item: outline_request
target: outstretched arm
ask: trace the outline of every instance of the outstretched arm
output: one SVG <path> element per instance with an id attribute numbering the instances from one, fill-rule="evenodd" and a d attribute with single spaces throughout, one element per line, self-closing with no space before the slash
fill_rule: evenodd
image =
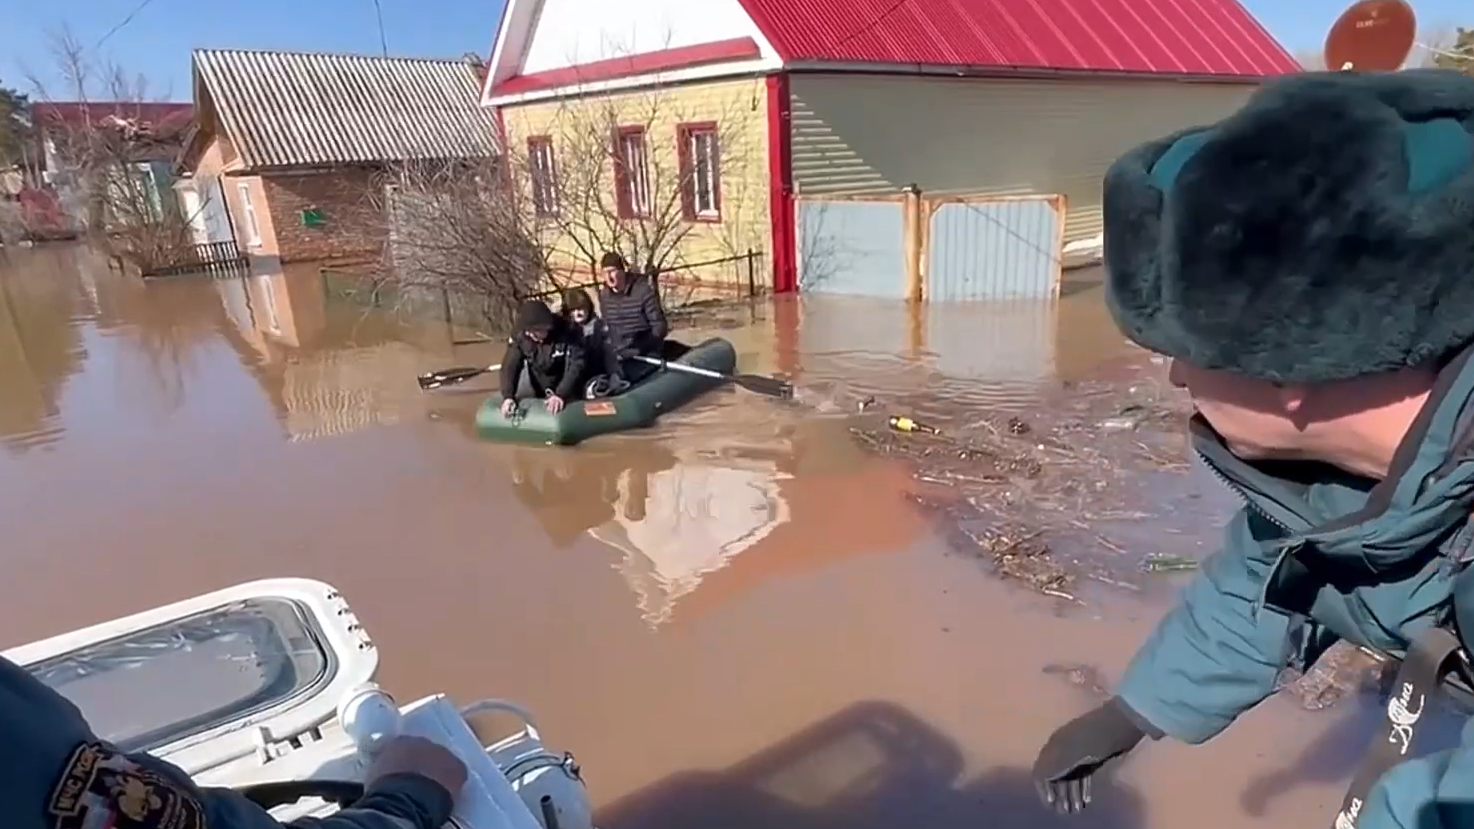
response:
<path id="1" fill-rule="evenodd" d="M 200 788 L 194 790 L 206 817 L 205 825 L 198 829 L 277 829 L 286 826 L 296 829 L 438 829 L 449 819 L 453 806 L 452 796 L 439 784 L 421 775 L 402 773 L 379 778 L 369 787 L 364 796 L 350 807 L 323 818 L 304 817 L 284 824 L 238 792 L 222 788 Z M 170 827 L 162 825 L 153 829 L 191 829 L 191 827 Z M 160 763 L 152 758 L 139 759 Z"/>
<path id="2" fill-rule="evenodd" d="M 5 829 L 61 829 L 112 826 L 140 829 L 280 829 L 284 824 L 234 790 L 197 787 L 184 770 L 144 753 L 124 754 L 95 735 L 76 706 L 15 663 L 0 658 L 0 743 L 24 762 L 12 763 L 11 773 L 0 777 L 0 801 L 6 805 Z M 418 773 L 394 773 L 392 769 L 369 784 L 366 794 L 354 806 L 323 819 L 303 819 L 290 824 L 301 829 L 438 829 L 450 816 L 454 799 L 445 785 Z"/>
<path id="3" fill-rule="evenodd" d="M 504 354 L 500 371 L 500 388 L 502 396 L 505 400 L 514 400 L 523 368 L 524 359 L 521 349 L 517 347 L 514 341 L 509 340 Z"/>
<path id="4" fill-rule="evenodd" d="M 1181 603 L 1163 619 L 1130 663 L 1118 694 L 1127 707 L 1159 731 L 1189 743 L 1203 742 L 1227 727 L 1235 718 L 1273 693 L 1280 670 L 1285 667 L 1290 617 L 1258 605 L 1267 578 L 1279 554 L 1276 528 L 1244 509 L 1227 526 L 1223 549 L 1204 561 L 1199 574 L 1186 589 Z"/>

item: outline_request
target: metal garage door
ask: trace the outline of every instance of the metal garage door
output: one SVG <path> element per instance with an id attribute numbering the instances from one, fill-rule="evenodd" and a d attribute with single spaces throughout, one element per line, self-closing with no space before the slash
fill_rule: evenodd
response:
<path id="1" fill-rule="evenodd" d="M 895 299 L 905 297 L 905 272 L 904 209 L 902 200 L 817 200 L 799 199 L 796 206 L 799 289 L 804 292 L 840 294 Z"/>

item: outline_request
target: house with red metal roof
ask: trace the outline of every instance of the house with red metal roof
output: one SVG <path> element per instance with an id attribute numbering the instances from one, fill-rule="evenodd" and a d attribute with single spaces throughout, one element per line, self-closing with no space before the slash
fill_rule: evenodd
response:
<path id="1" fill-rule="evenodd" d="M 66 228 L 54 227 L 47 235 L 72 235 L 80 225 L 112 225 L 125 220 L 106 208 L 106 200 L 89 199 L 83 184 L 78 179 L 79 165 L 97 164 L 95 137 L 102 134 L 122 136 L 127 153 L 111 151 L 104 157 L 108 163 L 126 163 L 138 189 L 130 191 L 145 198 L 155 216 L 172 207 L 170 164 L 191 124 L 193 108 L 189 103 L 125 101 L 45 101 L 32 104 L 37 182 L 33 184 L 53 190 L 52 197 L 35 196 L 41 202 L 60 205 L 59 211 L 67 216 Z"/>
<path id="2" fill-rule="evenodd" d="M 932 300 L 1046 296 L 1056 293 L 1065 253 L 1101 233 L 1101 179 L 1109 163 L 1131 146 L 1174 130 L 1215 120 L 1238 108 L 1262 80 L 1301 68 L 1237 0 L 701 0 L 506 0 L 482 91 L 482 104 L 496 108 L 507 152 L 525 154 L 529 199 L 570 261 L 588 261 L 595 244 L 611 237 L 646 250 L 626 251 L 668 266 L 756 247 L 769 258 L 772 291 L 802 290 Z M 595 233 L 586 214 L 591 204 L 609 214 Z M 667 248 L 649 242 L 652 230 Z"/>

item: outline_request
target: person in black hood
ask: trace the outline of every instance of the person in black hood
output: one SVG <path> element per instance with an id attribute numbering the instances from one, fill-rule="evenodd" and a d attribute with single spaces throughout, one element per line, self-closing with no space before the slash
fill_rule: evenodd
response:
<path id="1" fill-rule="evenodd" d="M 584 350 L 562 319 L 542 301 L 528 300 L 519 307 L 515 335 L 509 338 L 501 369 L 502 415 L 510 418 L 518 406 L 516 396 L 522 373 L 525 367 L 531 388 L 537 397 L 544 398 L 548 411 L 556 414 L 576 395 L 585 365 Z"/>

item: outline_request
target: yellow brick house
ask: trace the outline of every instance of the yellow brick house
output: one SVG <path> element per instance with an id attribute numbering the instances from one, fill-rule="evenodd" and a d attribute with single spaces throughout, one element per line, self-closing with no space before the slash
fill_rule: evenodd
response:
<path id="1" fill-rule="evenodd" d="M 590 259 L 591 240 L 618 236 L 627 255 L 644 246 L 680 265 L 758 250 L 765 255 L 763 287 L 897 298 L 946 300 L 1055 296 L 1066 249 L 1088 246 L 1100 233 L 1100 180 L 1109 162 L 1137 142 L 1221 117 L 1241 105 L 1264 78 L 1300 70 L 1297 63 L 1236 0 L 1066 0 L 1034 5 L 1004 0 L 855 0 L 837 4 L 794 0 L 509 0 L 503 5 L 480 101 L 496 110 L 508 156 L 523 156 L 524 195 L 570 268 Z M 717 280 L 739 278 L 731 269 L 714 272 Z"/>

